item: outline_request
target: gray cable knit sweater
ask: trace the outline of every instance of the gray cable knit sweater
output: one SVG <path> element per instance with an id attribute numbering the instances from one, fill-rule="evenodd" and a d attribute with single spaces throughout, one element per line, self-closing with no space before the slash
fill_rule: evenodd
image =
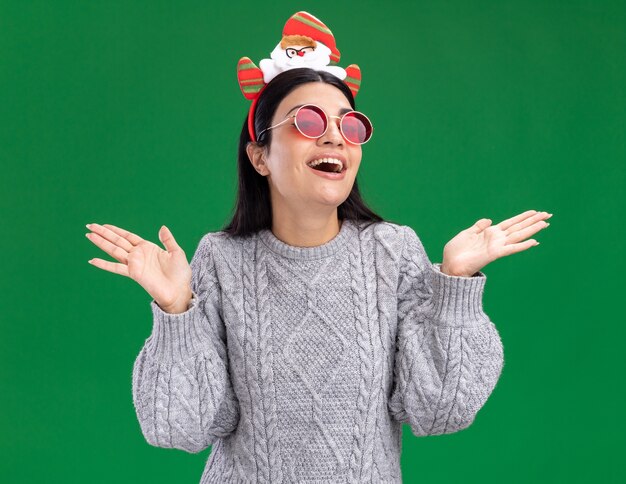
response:
<path id="1" fill-rule="evenodd" d="M 451 433 L 469 427 L 494 388 L 503 368 L 503 347 L 498 331 L 481 307 L 486 275 L 479 271 L 472 277 L 449 276 L 440 272 L 440 264 L 431 264 L 417 235 L 410 227 L 387 222 L 364 225 L 344 220 L 338 236 L 323 245 L 305 248 L 287 245 L 266 229 L 248 238 L 231 237 L 221 231 L 204 235 L 191 261 L 193 298 L 186 312 L 168 315 L 152 299 L 153 329 L 132 367 L 133 401 L 143 435 L 151 445 L 195 453 L 212 446 L 200 483 L 248 482 L 279 483 L 308 482 L 401 482 L 400 460 L 402 423 L 408 424 L 415 436 Z"/>

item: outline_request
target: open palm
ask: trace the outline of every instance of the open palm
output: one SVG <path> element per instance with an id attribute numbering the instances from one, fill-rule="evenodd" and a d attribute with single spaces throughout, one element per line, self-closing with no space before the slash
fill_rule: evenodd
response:
<path id="1" fill-rule="evenodd" d="M 466 276 L 471 276 L 496 259 L 522 251 L 539 244 L 535 239 L 524 240 L 550 225 L 543 220 L 550 218 L 552 214 L 530 210 L 505 220 L 496 225 L 492 225 L 492 219 L 481 219 L 467 229 L 462 231 L 445 245 L 441 271 L 449 275 Z"/>
<path id="2" fill-rule="evenodd" d="M 86 234 L 87 238 L 120 263 L 116 263 L 96 258 L 89 261 L 95 266 L 107 271 L 125 276 L 134 280 L 148 292 L 162 308 L 174 306 L 180 298 L 192 293 L 190 288 L 192 273 L 184 251 L 176 242 L 173 236 L 167 227 L 163 226 L 159 232 L 159 237 L 167 250 L 162 249 L 157 245 L 121 228 L 108 224 L 88 224 L 87 226 L 93 233 Z"/>

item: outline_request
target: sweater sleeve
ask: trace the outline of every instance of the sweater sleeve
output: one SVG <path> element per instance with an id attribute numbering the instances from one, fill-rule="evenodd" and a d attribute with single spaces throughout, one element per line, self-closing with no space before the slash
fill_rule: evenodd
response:
<path id="1" fill-rule="evenodd" d="M 388 405 L 392 417 L 402 423 L 408 423 L 415 436 L 436 435 L 456 432 L 469 426 L 494 389 L 503 367 L 503 346 L 498 331 L 481 307 L 486 275 L 479 271 L 471 277 L 450 276 L 440 271 L 441 264 L 431 263 L 418 236 L 409 226 L 403 226 L 405 243 L 401 255 L 397 297 L 398 301 L 398 325 L 392 390 Z"/>
<path id="2" fill-rule="evenodd" d="M 226 436 L 236 428 L 239 420 L 239 406 L 229 376 L 225 329 L 220 310 L 221 304 L 219 286 L 212 257 L 210 242 L 208 234 L 201 241 L 191 261 L 193 297 L 186 311 L 178 314 L 165 313 L 153 299 L 150 304 L 153 316 L 153 329 L 135 361 L 132 376 L 133 402 L 143 435 L 150 445 L 159 447 L 180 449 L 193 453 L 199 452 L 211 445 L 220 437 Z"/>

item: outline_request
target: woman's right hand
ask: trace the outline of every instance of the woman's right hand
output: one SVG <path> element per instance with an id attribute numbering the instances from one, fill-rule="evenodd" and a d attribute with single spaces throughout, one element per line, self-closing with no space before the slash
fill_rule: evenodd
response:
<path id="1" fill-rule="evenodd" d="M 109 255 L 121 263 L 115 263 L 96 258 L 89 261 L 95 266 L 107 271 L 127 276 L 134 280 L 144 288 L 164 311 L 178 313 L 186 311 L 188 303 L 192 296 L 191 284 L 192 272 L 184 251 L 176 242 L 168 228 L 163 225 L 159 231 L 159 238 L 167 250 L 161 249 L 158 245 L 143 239 L 137 235 L 125 230 L 109 224 L 100 225 L 95 223 L 86 225 L 93 233 L 86 234 L 87 238 Z"/>

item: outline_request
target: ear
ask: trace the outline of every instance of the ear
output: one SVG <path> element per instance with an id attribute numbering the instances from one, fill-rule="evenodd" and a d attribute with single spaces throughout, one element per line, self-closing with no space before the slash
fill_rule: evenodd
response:
<path id="1" fill-rule="evenodd" d="M 260 175 L 265 176 L 269 174 L 269 171 L 265 163 L 266 155 L 266 150 L 264 146 L 260 146 L 256 143 L 252 142 L 249 142 L 246 147 L 246 151 L 249 159 L 253 167 Z"/>

